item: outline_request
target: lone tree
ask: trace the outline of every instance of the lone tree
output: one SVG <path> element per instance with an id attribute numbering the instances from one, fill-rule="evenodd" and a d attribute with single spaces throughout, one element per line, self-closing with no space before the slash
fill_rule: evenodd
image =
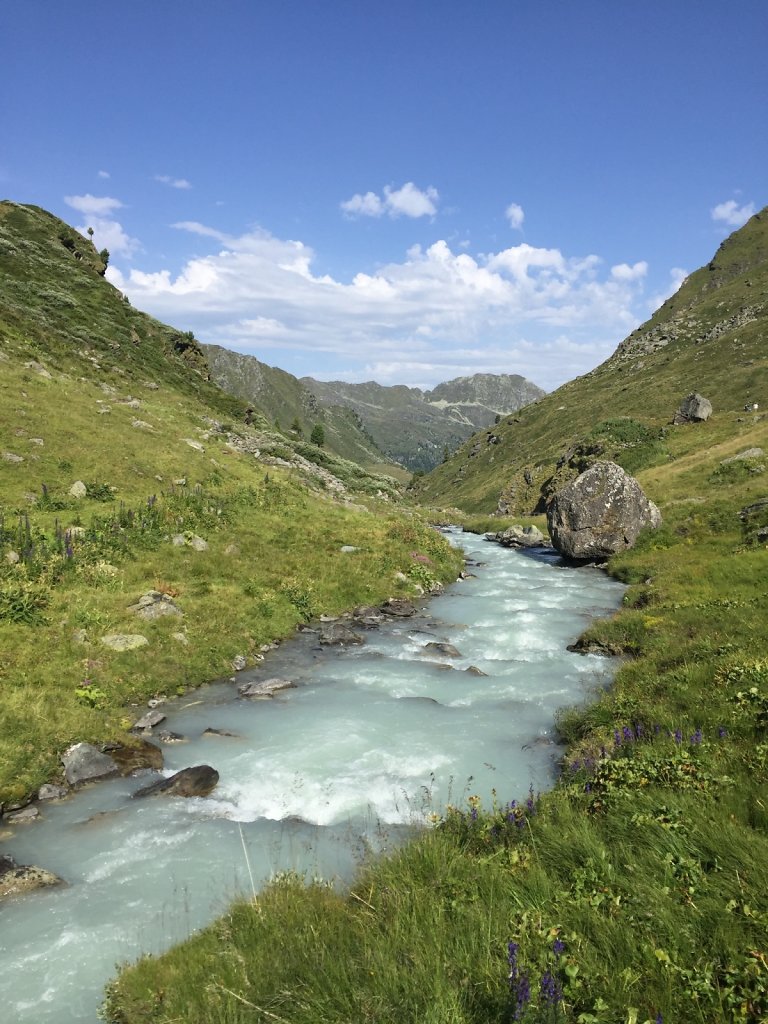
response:
<path id="1" fill-rule="evenodd" d="M 303 436 L 303 431 L 298 416 L 295 416 L 290 426 L 290 431 L 300 437 Z"/>
<path id="2" fill-rule="evenodd" d="M 310 442 L 320 447 L 323 447 L 325 443 L 325 434 L 322 424 L 318 423 L 313 428 L 310 437 Z"/>

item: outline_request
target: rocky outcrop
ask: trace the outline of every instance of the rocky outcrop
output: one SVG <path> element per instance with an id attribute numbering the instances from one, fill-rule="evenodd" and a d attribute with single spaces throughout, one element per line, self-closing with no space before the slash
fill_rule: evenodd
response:
<path id="1" fill-rule="evenodd" d="M 127 610 L 141 618 L 150 621 L 167 616 L 174 616 L 179 617 L 183 614 L 169 594 L 155 590 L 150 590 L 141 596 L 135 604 L 129 606 Z"/>
<path id="2" fill-rule="evenodd" d="M 546 543 L 546 538 L 536 526 L 522 526 L 516 524 L 499 533 L 487 535 L 490 539 L 494 539 L 503 546 L 512 547 L 533 547 L 540 546 Z"/>
<path id="3" fill-rule="evenodd" d="M 219 773 L 209 765 L 199 765 L 186 768 L 169 777 L 141 789 L 134 793 L 134 798 L 160 795 L 186 797 L 204 797 L 210 794 L 216 786 L 219 780 Z"/>
<path id="4" fill-rule="evenodd" d="M 696 392 L 692 392 L 684 398 L 674 415 L 673 422 L 676 425 L 695 422 L 703 422 L 710 418 L 712 414 L 712 405 L 710 401 Z"/>
<path id="5" fill-rule="evenodd" d="M 121 744 L 108 748 L 108 754 L 117 766 L 121 775 L 126 776 L 140 770 L 151 769 L 158 770 L 163 767 L 164 759 L 161 749 L 154 744 L 145 739 L 137 739 L 133 744 Z"/>
<path id="6" fill-rule="evenodd" d="M 547 510 L 548 529 L 554 546 L 562 555 L 580 561 L 603 560 L 634 545 L 641 530 L 648 526 L 656 528 L 661 525 L 661 515 L 657 507 L 646 497 L 637 481 L 614 462 L 602 461 L 596 463 L 554 496 Z"/>

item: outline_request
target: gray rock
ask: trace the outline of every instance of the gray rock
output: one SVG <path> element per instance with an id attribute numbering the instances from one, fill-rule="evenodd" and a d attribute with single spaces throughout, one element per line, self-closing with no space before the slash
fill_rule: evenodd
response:
<path id="1" fill-rule="evenodd" d="M 212 728 L 214 727 L 208 727 L 203 731 L 202 736 L 208 738 L 240 738 L 238 735 L 227 730 Z"/>
<path id="2" fill-rule="evenodd" d="M 11 452 L 4 452 L 2 456 L 3 460 L 10 463 L 14 464 L 18 464 L 24 461 L 23 457 Z"/>
<path id="3" fill-rule="evenodd" d="M 360 548 L 355 546 L 349 545 L 343 545 L 340 549 L 341 553 L 345 553 L 346 554 L 350 553 L 354 553 L 360 550 Z"/>
<path id="4" fill-rule="evenodd" d="M 483 671 L 476 666 L 471 665 L 464 670 L 466 674 L 478 677 L 486 677 L 489 675 Z"/>
<path id="5" fill-rule="evenodd" d="M 210 794 L 219 781 L 219 773 L 209 765 L 199 765 L 186 768 L 167 778 L 139 790 L 133 794 L 134 798 L 161 795 L 167 796 L 194 797 L 203 797 Z"/>
<path id="6" fill-rule="evenodd" d="M 31 370 L 38 375 L 46 379 L 52 379 L 52 375 L 43 365 L 36 361 L 29 361 L 24 363 L 25 367 Z"/>
<path id="7" fill-rule="evenodd" d="M 53 800 L 59 800 L 63 799 L 68 795 L 69 791 L 68 787 L 47 783 L 41 786 L 37 794 L 37 799 L 42 802 Z"/>
<path id="8" fill-rule="evenodd" d="M 270 698 L 276 693 L 289 688 L 295 688 L 296 684 L 289 680 L 277 678 L 272 678 L 259 682 L 252 682 L 244 684 L 238 688 L 238 692 L 241 697 L 252 699 L 261 699 Z"/>
<path id="9" fill-rule="evenodd" d="M 82 498 L 86 497 L 87 491 L 86 485 L 81 481 L 79 480 L 74 482 L 72 486 L 69 489 L 69 495 L 76 498 Z"/>
<path id="10" fill-rule="evenodd" d="M 462 656 L 459 650 L 452 644 L 445 642 L 433 642 L 435 641 L 426 643 L 424 650 L 444 655 L 450 657 L 460 657 Z"/>
<path id="11" fill-rule="evenodd" d="M 512 525 L 504 531 L 495 535 L 495 537 L 503 546 L 526 547 L 540 546 L 545 543 L 545 537 L 537 527 L 533 526 L 523 527 L 519 525 Z"/>
<path id="12" fill-rule="evenodd" d="M 20 563 L 20 557 L 19 553 L 13 550 L 9 550 L 5 555 L 5 560 L 7 564 L 12 565 Z"/>
<path id="13" fill-rule="evenodd" d="M 148 621 L 152 621 L 162 617 L 169 616 L 182 617 L 183 613 L 169 595 L 155 590 L 150 590 L 140 597 L 136 603 L 128 607 L 128 611 Z"/>
<path id="14" fill-rule="evenodd" d="M 163 743 L 167 744 L 187 742 L 187 737 L 170 730 L 164 730 L 154 735 L 154 738 Z"/>
<path id="15" fill-rule="evenodd" d="M 554 547 L 564 556 L 578 560 L 604 560 L 614 553 L 633 547 L 642 528 L 649 526 L 655 528 L 661 525 L 661 515 L 657 507 L 646 497 L 637 481 L 614 462 L 599 461 L 554 495 L 547 509 L 548 528 Z"/>
<path id="16" fill-rule="evenodd" d="M 247 658 L 242 655 L 236 655 L 232 662 L 232 669 L 235 671 L 240 671 L 244 670 L 247 666 Z"/>
<path id="17" fill-rule="evenodd" d="M 165 721 L 166 717 L 163 713 L 157 710 L 150 710 L 143 715 L 132 727 L 132 731 L 141 731 L 151 729 L 155 726 Z"/>
<path id="18" fill-rule="evenodd" d="M 320 644 L 329 646 L 334 645 L 359 645 L 365 642 L 363 636 L 356 632 L 349 626 L 342 624 L 337 624 L 328 627 L 321 632 L 319 639 Z"/>
<path id="19" fill-rule="evenodd" d="M 373 606 L 359 606 L 354 609 L 352 616 L 355 625 L 371 628 L 377 626 L 383 622 L 385 618 L 384 614 L 377 608 Z"/>
<path id="20" fill-rule="evenodd" d="M 91 744 L 82 742 L 74 745 L 66 750 L 61 759 L 64 769 L 66 781 L 70 786 L 74 786 L 98 779 L 107 778 L 118 774 L 118 767 L 110 757 Z"/>
<path id="21" fill-rule="evenodd" d="M 401 598 L 390 598 L 384 604 L 380 606 L 380 609 L 385 615 L 399 617 L 409 617 L 415 615 L 416 609 L 412 602 Z"/>
<path id="22" fill-rule="evenodd" d="M 738 461 L 763 458 L 765 453 L 763 449 L 758 447 L 752 447 L 728 458 L 721 460 L 721 465 L 726 465 Z"/>
<path id="23" fill-rule="evenodd" d="M 145 636 L 138 634 L 109 634 L 101 637 L 101 644 L 113 650 L 120 651 L 134 650 L 147 645 L 149 642 Z"/>
<path id="24" fill-rule="evenodd" d="M 172 544 L 175 546 L 187 546 L 192 548 L 197 551 L 203 551 L 208 549 L 208 544 L 204 539 L 196 535 L 177 534 L 172 537 Z"/>
<path id="25" fill-rule="evenodd" d="M 63 884 L 63 880 L 58 876 L 39 867 L 28 865 L 18 865 L 11 856 L 3 855 L 0 859 L 0 899 L 23 894 L 42 887 Z"/>
<path id="26" fill-rule="evenodd" d="M 30 823 L 40 817 L 40 812 L 36 806 L 29 805 L 25 807 L 11 812 L 4 816 L 4 822 L 10 825 L 14 825 Z"/>
<path id="27" fill-rule="evenodd" d="M 706 421 L 712 414 L 713 409 L 710 401 L 697 393 L 693 392 L 686 396 L 681 403 L 673 418 L 673 423 L 678 425 L 686 423 Z"/>

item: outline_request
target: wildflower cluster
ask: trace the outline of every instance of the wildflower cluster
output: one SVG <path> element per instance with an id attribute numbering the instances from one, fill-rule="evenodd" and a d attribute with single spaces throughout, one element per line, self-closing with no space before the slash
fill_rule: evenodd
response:
<path id="1" fill-rule="evenodd" d="M 537 815 L 540 796 L 531 789 L 525 801 L 513 800 L 503 804 L 498 801 L 494 791 L 492 807 L 488 810 L 483 810 L 481 798 L 475 795 L 469 797 L 467 811 L 449 806 L 445 816 L 437 827 L 454 835 L 469 852 L 479 853 L 498 847 L 514 846 L 525 833 L 531 819 Z"/>
<path id="2" fill-rule="evenodd" d="M 519 943 L 512 941 L 507 943 L 508 980 L 510 1000 L 508 1008 L 508 1019 L 515 1021 L 523 1021 L 527 1018 L 532 1019 L 532 1013 L 538 1007 L 537 1021 L 555 1021 L 564 1019 L 561 1012 L 564 999 L 563 993 L 562 958 L 565 951 L 565 943 L 558 937 L 552 944 L 546 967 L 541 973 L 537 990 L 535 995 L 531 987 L 531 969 L 521 964 Z"/>

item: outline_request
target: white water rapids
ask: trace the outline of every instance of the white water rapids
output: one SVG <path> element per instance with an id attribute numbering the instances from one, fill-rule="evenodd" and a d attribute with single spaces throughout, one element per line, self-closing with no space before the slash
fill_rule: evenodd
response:
<path id="1" fill-rule="evenodd" d="M 613 666 L 606 660 L 565 650 L 591 620 L 616 610 L 624 588 L 597 570 L 565 568 L 554 555 L 535 556 L 504 549 L 472 535 L 452 535 L 478 565 L 469 567 L 477 576 L 456 583 L 418 615 L 365 632 L 366 645 L 340 651 L 319 648 L 315 634 L 302 634 L 269 656 L 262 668 L 241 678 L 289 677 L 298 685 L 269 701 L 240 701 L 232 683 L 214 684 L 163 707 L 167 727 L 190 738 L 187 743 L 165 747 L 166 775 L 192 764 L 208 763 L 218 769 L 221 783 L 208 799 L 158 798 L 132 802 L 130 795 L 150 778 L 119 779 L 87 787 L 65 802 L 41 805 L 42 821 L 17 828 L 2 849 L 21 863 L 37 864 L 62 875 L 68 885 L 40 891 L 0 906 L 0 1019 L 9 1024 L 94 1024 L 105 984 L 118 963 L 167 948 L 224 911 L 231 898 L 285 869 L 344 880 L 367 852 L 396 844 L 426 815 L 477 793 L 489 804 L 493 788 L 504 802 L 553 783 L 559 749 L 549 744 L 556 709 L 583 700 L 608 681 Z M 462 657 L 450 658 L 424 650 L 429 641 L 450 641 Z M 234 737 L 202 737 L 206 727 L 235 733 Z M 462 671 L 474 664 L 485 676 Z"/>

